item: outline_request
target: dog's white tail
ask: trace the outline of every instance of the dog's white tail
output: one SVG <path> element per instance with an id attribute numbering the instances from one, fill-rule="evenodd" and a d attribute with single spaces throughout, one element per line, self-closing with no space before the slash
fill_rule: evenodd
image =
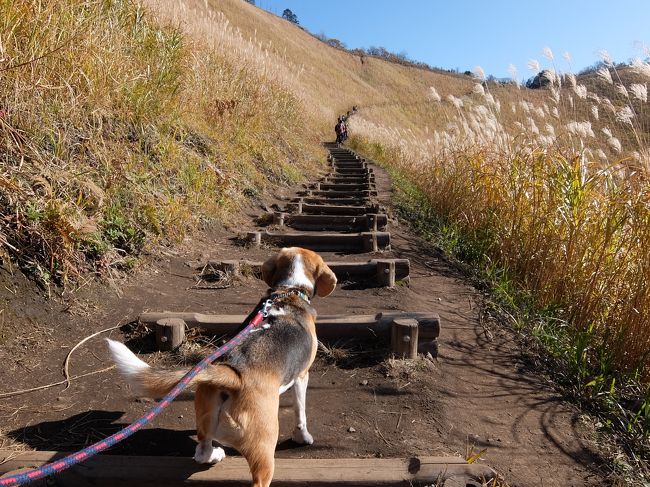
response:
<path id="1" fill-rule="evenodd" d="M 107 339 L 109 350 L 118 369 L 126 378 L 138 394 L 156 398 L 165 395 L 182 379 L 189 369 L 169 371 L 152 369 L 149 365 L 141 360 L 122 343 Z M 234 391 L 241 389 L 241 378 L 233 369 L 226 365 L 218 364 L 209 366 L 194 377 L 190 384 L 199 383 L 208 383 L 223 389 Z"/>
<path id="2" fill-rule="evenodd" d="M 112 358 L 121 374 L 130 377 L 134 376 L 146 369 L 150 368 L 150 366 L 141 360 L 129 349 L 122 343 L 106 338 Z"/>

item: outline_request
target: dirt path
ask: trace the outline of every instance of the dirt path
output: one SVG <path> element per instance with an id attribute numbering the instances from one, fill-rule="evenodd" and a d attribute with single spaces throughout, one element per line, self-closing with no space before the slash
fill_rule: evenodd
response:
<path id="1" fill-rule="evenodd" d="M 390 221 L 392 251 L 381 253 L 381 257 L 408 258 L 412 264 L 410 285 L 393 288 L 368 288 L 344 281 L 330 298 L 314 301 L 321 314 L 372 314 L 385 310 L 434 311 L 440 314 L 442 327 L 438 360 L 406 362 L 386 360 L 386 343 L 330 343 L 330 353 L 321 353 L 313 367 L 308 395 L 308 421 L 316 444 L 305 448 L 290 441 L 292 414 L 289 397 L 281 398 L 281 435 L 277 457 L 384 457 L 414 455 L 469 454 L 486 449 L 480 460 L 498 470 L 511 486 L 563 486 L 603 485 L 594 469 L 600 460 L 577 411 L 523 363 L 512 335 L 499 327 L 485 328 L 479 318 L 481 296 L 443 257 L 403 226 Z M 8 285 L 0 294 L 0 306 L 22 331 L 17 338 L 7 340 L 0 352 L 3 367 L 0 373 L 1 393 L 60 380 L 62 361 L 71 346 L 83 337 L 114 324 L 131 322 L 144 310 L 197 311 L 222 314 L 247 314 L 266 289 L 262 282 L 252 277 L 238 279 L 222 290 L 195 289 L 195 267 L 210 260 L 236 259 L 263 260 L 274 251 L 268 248 L 245 248 L 235 241 L 231 232 L 216 230 L 207 236 L 187 242 L 130 278 L 113 282 L 113 290 L 82 289 L 61 305 L 51 300 L 44 308 L 42 297 L 30 290 L 29 284 L 0 273 Z M 151 403 L 135 399 L 114 370 L 76 380 L 66 391 L 61 387 L 0 400 L 0 447 L 72 450 L 115 431 L 145 411 Z M 189 395 L 178 400 L 147 429 L 113 449 L 112 453 L 191 456 L 194 451 L 193 404 Z M 202 351 L 200 338 L 194 338 L 177 354 L 157 353 L 151 336 L 132 324 L 109 334 L 125 341 L 148 362 L 170 364 L 193 360 Z M 72 375 L 101 369 L 110 364 L 102 340 L 94 339 L 79 350 L 72 360 Z M 390 208 L 390 183 L 384 171 L 375 167 L 380 203 Z M 321 252 L 326 260 L 344 260 L 340 254 Z M 362 262 L 372 256 L 364 253 L 353 258 Z"/>

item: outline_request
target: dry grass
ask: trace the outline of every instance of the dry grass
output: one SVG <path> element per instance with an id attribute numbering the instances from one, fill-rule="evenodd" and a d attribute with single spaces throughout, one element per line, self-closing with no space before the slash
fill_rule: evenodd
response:
<path id="1" fill-rule="evenodd" d="M 0 46 L 0 162 L 0 242 L 2 250 L 45 283 L 60 282 L 91 269 L 100 272 L 109 267 L 129 267 L 146 241 L 178 241 L 193 229 L 215 219 L 227 221 L 243 201 L 274 185 L 296 183 L 314 163 L 318 149 L 308 134 L 299 99 L 287 89 L 285 75 L 263 63 L 263 51 L 243 39 L 236 31 L 223 28 L 226 19 L 211 18 L 211 38 L 194 37 L 173 24 L 153 20 L 148 12 L 132 1 L 14 2 L 0 1 L 0 31 L 4 33 Z"/>
<path id="2" fill-rule="evenodd" d="M 213 2 L 193 0 L 144 0 L 143 6 L 132 0 L 104 2 L 76 0 L 65 4 L 0 0 L 0 29 L 6 33 L 0 44 L 0 180 L 0 258 L 13 259 L 44 283 L 61 282 L 90 270 L 101 273 L 114 268 L 127 269 L 134 265 L 134 257 L 149 242 L 178 242 L 194 229 L 215 220 L 232 221 L 242 203 L 277 185 L 293 185 L 322 161 L 321 139 L 331 136 L 335 116 L 356 103 L 370 120 L 417 130 L 419 119 L 429 110 L 428 89 L 434 83 L 444 95 L 470 92 L 473 83 L 466 77 L 434 73 L 353 55 L 327 46 L 294 25 L 239 0 Z"/>
<path id="3" fill-rule="evenodd" d="M 108 2 L 76 0 L 65 4 L 1 0 L 0 27 L 6 33 L 0 46 L 0 215 L 4 224 L 0 231 L 0 249 L 44 283 L 64 281 L 89 270 L 103 272 L 112 268 L 130 268 L 138 252 L 149 242 L 174 242 L 214 219 L 229 221 L 243 202 L 276 185 L 295 184 L 322 159 L 321 139 L 330 136 L 335 115 L 355 104 L 363 107 L 368 118 L 379 123 L 388 120 L 402 127 L 416 128 L 418 117 L 430 108 L 423 102 L 432 83 L 444 93 L 463 94 L 473 85 L 466 77 L 433 73 L 356 56 L 328 47 L 299 28 L 242 1 L 145 0 L 144 7 L 130 0 Z"/>
<path id="4" fill-rule="evenodd" d="M 447 111 L 447 126 L 426 136 L 375 124 L 360 117 L 353 118 L 352 129 L 358 137 L 358 145 L 391 163 L 409 175 L 426 199 L 454 247 L 466 242 L 465 249 L 456 248 L 463 259 L 504 268 L 516 287 L 530 294 L 539 309 L 557 309 L 563 319 L 580 330 L 593 330 L 601 337 L 613 361 L 620 367 L 637 371 L 650 347 L 650 324 L 647 319 L 650 308 L 650 275 L 646 265 L 650 238 L 648 170 L 643 152 L 649 134 L 640 116 L 631 123 L 611 120 L 611 131 L 630 134 L 635 143 L 606 154 L 603 148 L 614 135 L 598 137 L 596 120 L 584 124 L 567 119 L 568 111 L 577 110 L 577 102 L 566 103 L 569 91 L 560 91 L 559 83 L 544 94 L 551 98 L 540 105 L 522 99 L 508 108 L 499 98 L 479 85 L 474 94 L 462 98 L 450 97 L 440 109 Z M 615 116 L 625 100 L 611 102 L 601 99 L 601 106 L 613 105 Z M 545 132 L 535 130 L 545 122 Z"/>
<path id="5" fill-rule="evenodd" d="M 535 316 L 528 331 L 537 336 L 560 365 L 553 370 L 575 396 L 605 416 L 604 428 L 616 430 L 642 459 L 650 447 L 650 397 L 645 384 L 650 376 L 650 266 L 650 166 L 648 109 L 642 75 L 650 71 L 650 64 L 637 62 L 637 69 L 609 67 L 600 77 L 600 95 L 569 74 L 558 76 L 548 89 L 532 91 L 477 82 L 472 92 L 462 96 L 431 96 L 435 107 L 417 131 L 370 121 L 363 113 L 352 118 L 353 146 L 386 164 L 397 178 L 412 221 L 435 237 L 447 251 L 478 268 L 490 279 L 499 298 Z"/>

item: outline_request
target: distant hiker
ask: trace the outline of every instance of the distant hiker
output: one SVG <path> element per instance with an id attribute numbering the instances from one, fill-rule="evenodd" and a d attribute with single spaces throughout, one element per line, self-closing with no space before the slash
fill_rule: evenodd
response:
<path id="1" fill-rule="evenodd" d="M 336 139 L 336 143 L 339 144 L 341 143 L 343 139 L 342 139 L 344 123 L 341 117 L 339 117 L 339 118 L 336 125 L 335 126 Z"/>
<path id="2" fill-rule="evenodd" d="M 357 112 L 357 107 L 355 104 L 352 108 L 352 112 L 355 113 Z"/>
<path id="3" fill-rule="evenodd" d="M 340 123 L 342 124 L 341 130 L 342 134 L 342 138 L 341 136 L 343 143 L 348 137 L 348 128 L 344 118 L 344 120 Z"/>

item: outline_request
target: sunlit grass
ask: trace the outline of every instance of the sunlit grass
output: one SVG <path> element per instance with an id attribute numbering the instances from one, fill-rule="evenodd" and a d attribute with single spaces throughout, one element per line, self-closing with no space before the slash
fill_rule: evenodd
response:
<path id="1" fill-rule="evenodd" d="M 353 146 L 387 165 L 398 184 L 403 215 L 447 251 L 472 266 L 491 283 L 495 297 L 506 307 L 516 308 L 521 315 L 510 323 L 535 335 L 561 366 L 555 369 L 558 378 L 579 398 L 612 418 L 608 425 L 635 443 L 639 452 L 647 452 L 650 423 L 648 394 L 640 384 L 648 381 L 650 370 L 650 265 L 650 187 L 648 183 L 647 150 L 648 134 L 646 98 L 643 87 L 616 88 L 614 101 L 579 86 L 571 75 L 564 75 L 566 86 L 560 87 L 559 75 L 549 89 L 538 92 L 536 101 L 516 100 L 518 90 L 482 83 L 465 96 L 431 97 L 439 107 L 432 107 L 431 121 L 444 116 L 445 122 L 437 130 L 416 132 L 367 120 L 364 114 L 352 118 Z M 575 115 L 591 112 L 591 121 L 575 121 Z M 582 106 L 597 98 L 599 111 Z M 613 65 L 605 70 L 615 78 L 620 77 Z"/>
<path id="2" fill-rule="evenodd" d="M 300 182 L 306 169 L 314 166 L 316 146 L 310 142 L 299 99 L 287 88 L 287 80 L 297 74 L 273 67 L 257 44 L 244 38 L 222 17 L 194 11 L 192 32 L 168 18 L 154 19 L 151 12 L 133 1 L 14 2 L 0 0 L 0 117 L 0 241 L 3 251 L 43 283 L 62 282 L 89 270 L 98 270 L 125 262 L 113 255 L 136 255 L 147 243 L 180 241 L 195 228 L 215 220 L 232 221 L 241 203 L 251 194 L 261 194 L 267 186 Z"/>

